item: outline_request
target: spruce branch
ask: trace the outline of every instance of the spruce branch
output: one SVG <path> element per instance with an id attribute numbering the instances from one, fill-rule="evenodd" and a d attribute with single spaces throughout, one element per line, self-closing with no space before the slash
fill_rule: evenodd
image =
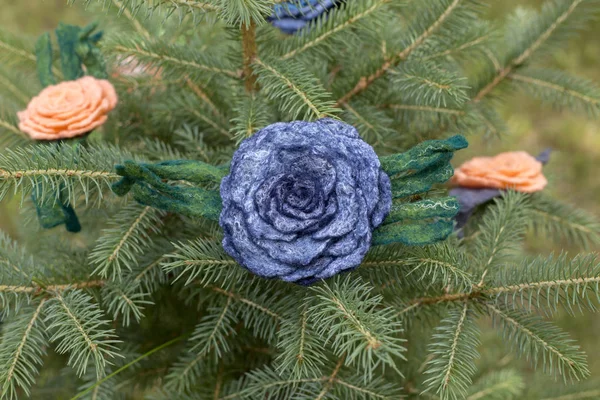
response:
<path id="1" fill-rule="evenodd" d="M 341 368 L 344 364 L 345 360 L 345 356 L 343 356 L 337 361 L 336 365 L 331 374 L 326 378 L 324 386 L 321 392 L 317 396 L 314 400 L 322 400 L 327 394 L 331 389 L 335 382 L 337 376 Z"/>
<path id="2" fill-rule="evenodd" d="M 45 322 L 51 335 L 50 341 L 57 344 L 56 350 L 60 354 L 69 353 L 68 365 L 76 369 L 78 377 L 86 373 L 90 360 L 96 369 L 97 379 L 102 378 L 106 367 L 110 360 L 119 357 L 116 346 L 119 342 L 114 334 L 114 330 L 109 328 L 109 321 L 102 319 L 103 315 L 98 306 L 92 300 L 90 296 L 79 290 L 75 290 L 65 293 L 55 292 L 47 307 Z"/>
<path id="3" fill-rule="evenodd" d="M 401 331 L 400 323 L 395 319 L 393 309 L 381 305 L 382 297 L 378 295 L 371 295 L 371 288 L 360 280 L 347 277 L 310 289 L 316 293 L 316 302 L 309 307 L 309 313 L 311 321 L 318 336 L 323 337 L 325 343 L 329 343 L 338 357 L 345 356 L 345 365 L 358 365 L 364 372 L 366 381 L 371 380 L 375 365 L 382 363 L 396 370 L 394 357 L 403 359 L 403 340 L 398 338 L 397 333 Z"/>
<path id="4" fill-rule="evenodd" d="M 497 400 L 511 399 L 520 398 L 525 387 L 525 382 L 522 376 L 515 370 L 508 369 L 488 373 L 482 377 L 470 388 L 467 400 L 480 400 L 484 399 Z"/>
<path id="5" fill-rule="evenodd" d="M 169 254 L 165 255 L 164 260 L 161 264 L 161 268 L 167 273 L 171 273 L 175 275 L 174 282 L 185 277 L 185 285 L 190 285 L 195 281 L 201 285 L 205 286 L 222 282 L 235 282 L 240 280 L 242 271 L 237 267 L 237 263 L 224 251 L 220 242 L 216 240 L 211 240 L 200 238 L 195 240 L 174 244 L 174 251 Z"/>
<path id="6" fill-rule="evenodd" d="M 231 119 L 232 127 L 230 130 L 238 145 L 243 140 L 250 137 L 260 129 L 268 125 L 271 120 L 269 114 L 268 106 L 264 100 L 259 94 L 254 93 L 248 96 L 241 97 L 235 105 L 234 112 L 235 117 Z"/>
<path id="7" fill-rule="evenodd" d="M 35 189 L 41 193 L 41 198 L 48 196 L 56 196 L 57 191 L 67 199 L 70 204 L 77 204 L 82 196 L 85 203 L 98 203 L 103 197 L 103 193 L 109 190 L 110 184 L 121 177 L 112 171 L 115 164 L 122 162 L 124 158 L 134 158 L 128 153 L 122 151 L 115 147 L 85 147 L 60 144 L 58 145 L 34 146 L 5 150 L 0 156 L 0 200 L 11 192 L 21 192 L 24 197 Z"/>
<path id="8" fill-rule="evenodd" d="M 28 38 L 18 37 L 6 31 L 0 30 L 0 61 L 9 65 L 21 65 L 24 67 L 30 68 L 31 72 L 35 70 L 36 61 L 36 57 L 34 53 L 34 41 Z M 62 74 L 60 70 L 53 66 L 52 71 L 56 77 L 62 77 Z"/>
<path id="9" fill-rule="evenodd" d="M 278 334 L 278 342 L 277 346 L 280 352 L 276 360 L 277 368 L 278 371 L 289 373 L 293 378 L 301 378 L 309 376 L 318 376 L 319 373 L 326 360 L 323 346 L 319 341 L 313 326 L 309 323 L 307 314 L 308 310 L 306 304 L 302 304 L 284 316 Z"/>
<path id="10" fill-rule="evenodd" d="M 243 296 L 237 293 L 220 288 L 214 287 L 211 289 L 215 292 L 233 299 L 248 306 L 253 309 L 265 314 L 277 320 L 281 320 L 282 316 L 278 314 L 278 313 L 259 303 L 258 302 Z"/>
<path id="11" fill-rule="evenodd" d="M 165 212 L 148 206 L 142 206 L 138 204 L 133 204 L 122 209 L 110 222 L 111 227 L 104 230 L 98 239 L 95 247 L 89 255 L 90 262 L 95 268 L 93 274 L 99 275 L 103 278 L 108 278 L 113 281 L 120 281 L 123 269 L 131 270 L 138 262 L 138 258 L 144 251 L 152 245 L 151 235 L 159 232 Z"/>
<path id="12" fill-rule="evenodd" d="M 511 253 L 518 248 L 519 243 L 526 230 L 526 219 L 528 207 L 527 196 L 516 192 L 508 192 L 499 200 L 495 200 L 495 206 L 489 207 L 481 222 L 479 230 L 480 234 L 475 238 L 471 246 L 474 250 L 478 267 L 483 274 L 490 269 L 511 258 Z"/>
<path id="13" fill-rule="evenodd" d="M 255 72 L 258 77 L 257 81 L 268 98 L 278 104 L 278 108 L 293 120 L 299 117 L 303 119 L 318 119 L 334 115 L 339 111 L 333 104 L 330 93 L 325 90 L 317 78 L 302 65 L 293 61 L 281 62 L 273 60 L 267 61 L 257 58 L 254 61 Z"/>
<path id="14" fill-rule="evenodd" d="M 325 45 L 330 38 L 345 30 L 353 28 L 357 23 L 383 9 L 386 4 L 390 3 L 390 0 L 371 0 L 367 1 L 356 1 L 346 3 L 339 8 L 331 11 L 311 24 L 309 31 L 305 34 L 285 41 L 283 43 L 284 54 L 279 58 L 282 60 L 288 60 L 310 49 Z"/>
<path id="15" fill-rule="evenodd" d="M 518 87 L 547 103 L 556 107 L 564 107 L 569 108 L 574 111 L 582 111 L 593 117 L 597 115 L 600 111 L 600 88 L 589 80 L 570 76 L 561 71 L 529 68 L 518 73 L 512 73 L 508 75 L 508 78 L 516 83 Z"/>
<path id="16" fill-rule="evenodd" d="M 513 311 L 489 304 L 486 304 L 487 308 L 496 321 L 504 326 L 504 336 L 513 343 L 513 346 L 527 358 L 531 360 L 534 367 L 541 363 L 544 372 L 556 375 L 562 375 L 565 381 L 569 380 L 580 380 L 586 378 L 590 373 L 587 366 L 586 357 L 578 345 L 556 326 L 542 319 L 538 315 L 527 314 L 517 310 Z"/>
<path id="17" fill-rule="evenodd" d="M 535 194 L 529 197 L 531 221 L 531 226 L 536 233 L 544 234 L 555 238 L 558 240 L 565 239 L 572 243 L 587 249 L 593 245 L 600 243 L 600 221 L 594 216 L 584 211 L 558 201 L 542 194 Z"/>
<path id="18" fill-rule="evenodd" d="M 469 309 L 469 303 L 465 301 L 460 308 L 454 309 L 449 313 L 448 317 L 443 320 L 433 336 L 429 349 L 433 357 L 428 363 L 426 373 L 431 376 L 426 379 L 427 391 L 434 391 L 442 400 L 464 398 L 471 383 L 476 370 L 473 360 L 479 356 L 476 350 L 479 343 L 479 332 L 474 321 L 474 310 Z"/>
<path id="19" fill-rule="evenodd" d="M 48 343 L 48 339 L 44 323 L 40 316 L 47 299 L 42 298 L 37 305 L 33 304 L 21 310 L 16 318 L 9 322 L 3 329 L 4 334 L 0 346 L 0 385 L 3 399 L 18 399 L 19 388 L 24 391 L 26 395 L 30 395 L 30 387 L 34 384 L 36 376 L 43 363 L 42 358 L 45 354 L 45 349 Z"/>
<path id="20" fill-rule="evenodd" d="M 398 53 L 390 57 L 386 57 L 385 61 L 375 72 L 368 76 L 361 77 L 354 87 L 340 98 L 339 98 L 335 104 L 336 107 L 342 106 L 347 103 L 350 99 L 366 90 L 372 84 L 377 80 L 386 74 L 389 70 L 400 62 L 406 60 L 411 54 L 415 50 L 440 28 L 440 27 L 450 16 L 460 4 L 462 0 L 454 0 L 450 1 L 444 1 L 444 7 L 440 9 L 440 13 L 431 22 L 419 35 L 411 39 L 411 43 Z"/>
<path id="21" fill-rule="evenodd" d="M 137 13 L 129 8 L 132 4 L 129 0 L 125 3 L 118 0 L 111 0 L 113 5 L 115 5 L 119 11 L 119 15 L 125 16 L 130 22 L 136 31 L 146 39 L 151 39 L 151 34 L 142 24 L 136 17 Z"/>
<path id="22" fill-rule="evenodd" d="M 519 29 L 514 32 L 508 32 L 513 35 L 521 34 L 523 36 L 516 42 L 520 45 L 524 45 L 524 47 L 516 48 L 517 51 L 511 59 L 499 70 L 494 78 L 486 85 L 480 89 L 473 99 L 474 102 L 480 102 L 511 74 L 515 70 L 527 61 L 554 35 L 560 36 L 562 30 L 568 30 L 570 23 L 570 18 L 576 13 L 577 8 L 585 4 L 587 0 L 555 0 L 547 3 L 543 10 L 541 15 L 535 15 L 533 23 L 527 24 L 527 28 L 534 30 L 526 33 Z M 587 20 L 590 16 L 589 10 L 584 10 L 582 19 Z M 579 28 L 582 24 L 574 17 L 573 27 Z"/>
<path id="23" fill-rule="evenodd" d="M 107 313 L 112 314 L 114 321 L 122 317 L 122 325 L 126 327 L 130 325 L 132 317 L 139 323 L 143 315 L 143 311 L 146 306 L 154 304 L 152 301 L 148 300 L 150 294 L 141 289 L 135 282 L 124 282 L 120 284 L 112 283 L 104 285 L 102 289 L 102 297 L 106 306 Z"/>
<path id="24" fill-rule="evenodd" d="M 595 311 L 600 303 L 600 262 L 596 255 L 592 254 L 580 254 L 569 261 L 565 253 L 557 257 L 551 256 L 547 258 L 539 257 L 532 260 L 524 260 L 520 268 L 506 267 L 499 271 L 495 279 L 495 286 L 482 291 L 487 295 L 493 296 L 507 304 L 511 304 L 515 307 L 523 307 L 530 310 L 534 308 L 555 312 L 560 305 L 572 314 L 585 308 Z"/>
<path id="25" fill-rule="evenodd" d="M 222 63 L 220 58 L 218 61 L 216 56 L 198 52 L 190 51 L 189 47 L 183 47 L 155 40 L 147 40 L 141 39 L 133 41 L 134 40 L 123 38 L 115 38 L 105 45 L 112 52 L 123 57 L 133 57 L 146 67 L 161 68 L 167 73 L 176 77 L 183 75 L 205 80 L 212 75 L 220 75 L 239 80 L 240 74 L 234 70 L 230 69 L 228 63 Z"/>

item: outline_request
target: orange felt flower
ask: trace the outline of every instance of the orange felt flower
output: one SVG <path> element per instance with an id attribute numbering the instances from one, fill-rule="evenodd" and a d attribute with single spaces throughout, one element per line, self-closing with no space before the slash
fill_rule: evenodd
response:
<path id="1" fill-rule="evenodd" d="M 476 157 L 466 162 L 456 169 L 450 184 L 457 186 L 476 188 L 485 188 L 512 189 L 517 191 L 530 193 L 540 191 L 547 185 L 547 181 L 542 172 L 542 163 L 526 152 L 520 151 L 514 152 L 507 152 L 499 154 L 493 157 Z"/>
<path id="2" fill-rule="evenodd" d="M 84 134 L 103 124 L 107 119 L 106 114 L 116 107 L 118 99 L 114 88 L 110 82 L 89 76 L 72 81 L 66 81 L 47 87 L 31 100 L 26 109 L 18 113 L 19 122 L 19 128 L 35 140 L 53 140 L 73 138 Z"/>

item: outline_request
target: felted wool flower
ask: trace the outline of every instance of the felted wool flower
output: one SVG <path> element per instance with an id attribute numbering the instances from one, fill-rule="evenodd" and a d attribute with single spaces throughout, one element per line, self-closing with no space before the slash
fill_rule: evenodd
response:
<path id="1" fill-rule="evenodd" d="M 18 113 L 19 122 L 19 128 L 35 140 L 55 140 L 72 138 L 86 134 L 104 123 L 107 119 L 107 113 L 116 107 L 118 99 L 114 87 L 107 80 L 99 79 L 90 76 L 86 76 L 76 80 L 65 81 L 55 85 L 48 86 L 32 99 L 25 110 Z"/>
<path id="2" fill-rule="evenodd" d="M 530 193 L 540 191 L 547 185 L 547 181 L 542 172 L 542 163 L 526 152 L 520 151 L 502 153 L 492 157 L 476 157 L 466 162 L 456 169 L 453 177 L 450 183 L 456 186 L 474 188 L 483 188 L 512 189 L 516 191 Z"/>
<path id="3" fill-rule="evenodd" d="M 456 175 L 455 170 L 455 177 L 451 182 L 458 186 L 451 189 L 449 194 L 456 197 L 460 206 L 460 210 L 456 216 L 456 224 L 455 229 L 459 230 L 466 225 L 475 208 L 501 195 L 504 188 L 496 186 L 486 187 L 470 186 L 462 185 Z M 534 158 L 529 154 L 522 152 L 513 152 L 516 153 L 523 153 L 527 155 L 527 164 L 535 166 L 534 170 L 537 170 L 537 164 L 541 167 L 549 161 L 551 150 L 547 149 Z M 542 174 L 542 179 L 537 186 L 540 187 L 542 182 L 546 181 Z M 463 169 L 460 180 L 466 174 Z M 531 184 L 525 187 L 529 189 L 535 186 Z M 462 236 L 462 231 L 460 231 L 458 236 Z M 515 186 L 510 188 L 518 190 Z M 536 162 L 531 162 L 530 158 L 534 160 Z M 468 162 L 459 168 L 463 168 Z M 469 171 L 469 167 L 465 170 Z M 472 180 L 467 182 L 474 182 Z"/>
<path id="4" fill-rule="evenodd" d="M 327 11 L 342 2 L 341 0 L 300 0 L 293 2 L 281 3 L 274 5 L 274 12 L 272 16 L 268 18 L 272 25 L 279 29 L 283 32 L 289 34 L 293 34 L 307 25 L 310 21 L 314 20 Z"/>
<path id="5" fill-rule="evenodd" d="M 373 229 L 381 224 L 391 208 L 391 187 L 389 177 L 382 171 L 379 160 L 372 147 L 362 140 L 354 127 L 331 119 L 324 119 L 314 122 L 276 123 L 265 128 L 243 142 L 234 155 L 229 174 L 223 179 L 220 187 L 223 209 L 220 216 L 220 224 L 224 231 L 223 247 L 233 258 L 256 275 L 305 284 L 330 277 L 342 271 L 354 269 L 360 264 L 370 246 Z"/>

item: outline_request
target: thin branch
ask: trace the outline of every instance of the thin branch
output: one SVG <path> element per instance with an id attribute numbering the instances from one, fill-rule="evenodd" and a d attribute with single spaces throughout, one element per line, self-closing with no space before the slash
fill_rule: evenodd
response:
<path id="1" fill-rule="evenodd" d="M 575 0 L 567 10 L 562 14 L 557 19 L 542 35 L 523 52 L 518 56 L 509 62 L 507 66 L 501 69 L 495 79 L 479 91 L 479 92 L 472 101 L 476 103 L 479 102 L 507 77 L 510 75 L 514 68 L 519 66 L 525 62 L 551 35 L 558 27 L 561 24 L 573 13 L 576 8 L 583 0 Z"/>
<path id="2" fill-rule="evenodd" d="M 147 29 L 140 23 L 126 6 L 118 0 L 112 0 L 112 3 L 118 8 L 120 13 L 130 20 L 134 27 L 136 31 L 147 39 L 151 39 L 151 36 Z"/>
<path id="3" fill-rule="evenodd" d="M 65 302 L 63 297 L 59 292 L 55 292 L 55 297 L 59 302 L 66 313 L 73 322 L 78 330 L 84 338 L 85 341 L 93 353 L 97 352 L 98 348 L 97 344 L 93 342 L 93 341 L 83 327 L 82 324 L 72 312 Z"/>
<path id="4" fill-rule="evenodd" d="M 396 104 L 388 104 L 383 107 L 392 109 L 403 110 L 419 111 L 439 113 L 455 115 L 459 116 L 465 114 L 465 111 L 453 109 L 445 108 L 441 108 L 425 106 L 414 105 Z"/>
<path id="5" fill-rule="evenodd" d="M 335 296 L 332 300 L 342 312 L 348 320 L 352 322 L 356 327 L 361 334 L 366 338 L 368 344 L 368 348 L 373 349 L 379 348 L 383 344 L 359 321 L 354 314 L 348 310 L 346 308 Z"/>
<path id="6" fill-rule="evenodd" d="M 298 54 L 307 50 L 308 49 L 317 45 L 331 36 L 335 34 L 374 12 L 379 8 L 391 0 L 381 0 L 371 6 L 371 7 L 349 19 L 349 20 L 342 24 L 337 26 L 330 30 L 326 30 L 323 34 L 306 43 L 301 47 L 290 51 L 282 56 L 281 57 L 282 60 L 286 60 L 293 57 Z"/>
<path id="7" fill-rule="evenodd" d="M 90 178 L 121 179 L 122 177 L 115 173 L 102 171 L 77 170 L 65 169 L 57 169 L 52 168 L 48 169 L 36 169 L 26 170 L 8 171 L 0 168 L 0 179 L 20 179 L 26 177 L 48 176 Z"/>
<path id="8" fill-rule="evenodd" d="M 504 313 L 499 309 L 488 303 L 487 307 L 493 312 L 504 320 L 508 323 L 512 325 L 517 329 L 523 332 L 554 354 L 561 360 L 567 364 L 572 366 L 575 362 L 567 356 L 561 353 L 556 347 L 551 345 L 536 334 L 513 318 L 508 315 Z"/>
<path id="9" fill-rule="evenodd" d="M 252 65 L 257 56 L 256 29 L 256 23 L 252 20 L 249 26 L 243 23 L 241 28 L 242 34 L 243 65 L 245 84 L 245 88 L 247 92 L 251 93 L 257 90 L 257 86 L 256 83 L 257 77 L 254 73 Z"/>
<path id="10" fill-rule="evenodd" d="M 461 0 L 454 0 L 441 15 L 406 48 L 397 54 L 390 58 L 385 60 L 384 64 L 379 69 L 369 76 L 364 76 L 360 78 L 358 83 L 348 92 L 344 95 L 336 102 L 335 107 L 339 107 L 348 103 L 351 98 L 367 89 L 375 81 L 386 74 L 388 70 L 402 61 L 406 60 L 412 52 L 434 33 L 440 26 L 451 14 L 459 4 Z"/>
<path id="11" fill-rule="evenodd" d="M 283 319 L 279 314 L 261 305 L 239 295 L 239 294 L 231 292 L 221 288 L 217 287 L 211 287 L 213 291 L 230 297 L 236 300 L 246 304 L 263 312 L 279 320 Z"/>
<path id="12" fill-rule="evenodd" d="M 256 63 L 270 72 L 284 82 L 285 82 L 285 85 L 295 92 L 311 110 L 318 119 L 323 118 L 326 116 L 318 110 L 318 109 L 300 88 L 294 84 L 291 80 L 271 66 L 264 64 L 258 57 L 255 60 Z"/>
<path id="13" fill-rule="evenodd" d="M 39 304 L 27 326 L 22 338 L 18 346 L 13 359 L 9 368 L 6 376 L 5 385 L 8 385 L 12 378 L 17 364 L 20 357 L 23 349 L 29 337 L 30 332 L 39 316 L 41 312 L 43 306 L 47 299 L 42 299 Z"/>
<path id="14" fill-rule="evenodd" d="M 560 85 L 548 82 L 538 79 L 513 73 L 512 73 L 507 77 L 510 79 L 523 82 L 542 87 L 554 90 L 560 92 L 565 93 L 570 95 L 594 106 L 598 106 L 600 102 L 599 100 L 585 95 L 573 90 Z"/>
<path id="15" fill-rule="evenodd" d="M 341 358 L 340 359 L 337 364 L 331 375 L 328 377 L 323 389 L 315 399 L 316 400 L 322 400 L 324 397 L 331 389 L 333 385 L 336 381 L 337 374 L 338 374 L 345 360 L 345 356 Z"/>
<path id="16" fill-rule="evenodd" d="M 103 286 L 106 282 L 102 280 L 95 280 L 91 281 L 77 282 L 76 283 L 41 286 L 27 286 L 5 285 L 0 285 L 0 292 L 11 293 L 28 293 L 39 294 L 43 292 L 58 292 L 66 290 L 84 289 L 86 288 L 99 287 Z"/>
<path id="17" fill-rule="evenodd" d="M 113 262 L 118 256 L 122 248 L 133 233 L 137 228 L 144 218 L 153 208 L 147 205 L 142 211 L 139 216 L 135 219 L 129 229 L 125 233 L 108 258 L 108 263 Z"/>
<path id="18" fill-rule="evenodd" d="M 5 128 L 5 129 L 25 138 L 27 138 L 27 136 L 22 132 L 14 125 L 2 119 L 0 119 L 0 127 Z M 1 169 L 0 172 L 2 171 Z"/>
<path id="19" fill-rule="evenodd" d="M 113 47 L 114 50 L 135 55 L 142 56 L 158 60 L 161 60 L 184 66 L 192 67 L 200 70 L 224 74 L 225 75 L 234 78 L 239 79 L 240 75 L 235 71 L 205 65 L 192 61 L 184 60 L 169 56 L 155 53 L 138 48 L 140 47 L 131 48 L 120 45 Z"/>
<path id="20" fill-rule="evenodd" d="M 455 368 L 454 361 L 456 354 L 459 340 L 460 336 L 463 331 L 464 323 L 466 319 L 468 308 L 468 303 L 466 300 L 464 303 L 462 312 L 456 328 L 456 329 L 450 349 L 450 356 L 448 362 L 447 369 L 444 375 L 443 382 L 443 386 L 447 387 L 450 381 L 452 370 Z"/>

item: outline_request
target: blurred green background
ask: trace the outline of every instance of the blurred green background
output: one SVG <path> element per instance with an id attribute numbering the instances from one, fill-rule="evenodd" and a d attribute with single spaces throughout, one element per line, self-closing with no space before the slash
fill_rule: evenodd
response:
<path id="1" fill-rule="evenodd" d="M 566 112 L 558 112 L 518 92 L 513 94 L 502 111 L 508 121 L 511 135 L 496 139 L 485 140 L 480 137 L 469 137 L 470 147 L 456 156 L 456 164 L 476 155 L 490 155 L 509 150 L 523 150 L 535 154 L 549 147 L 555 150 L 545 172 L 551 182 L 547 189 L 552 196 L 586 209 L 596 215 L 600 215 L 600 120 L 591 120 L 585 116 Z M 83 24 L 94 17 L 94 13 L 81 6 L 68 6 L 66 0 L 0 0 L 0 26 L 4 29 L 35 36 L 46 30 L 53 29 L 58 21 Z M 547 66 L 566 70 L 576 75 L 588 78 L 600 83 L 600 23 L 596 23 L 594 27 L 562 50 L 553 55 Z M 575 318 L 564 316 L 559 317 L 563 325 L 588 353 L 590 366 L 595 382 L 600 382 L 600 319 L 594 314 L 585 314 Z M 528 363 L 512 359 L 501 345 L 502 339 L 491 332 L 484 336 L 482 363 L 490 362 L 498 368 L 513 364 L 527 374 L 531 374 L 526 382 L 528 386 L 535 387 L 554 385 L 552 378 L 543 378 L 541 374 L 534 374 Z M 497 0 L 490 2 L 489 13 L 491 19 L 501 19 L 517 6 L 540 7 L 541 0 Z M 16 204 L 0 205 L 0 229 L 14 233 L 16 229 L 14 216 L 19 212 Z M 528 246 L 532 252 L 560 252 L 563 248 L 540 237 L 529 237 Z M 600 398 L 600 384 L 589 382 L 591 398 Z M 115 6 L 116 0 L 99 1 L 108 6 Z M 527 398 L 539 398 L 531 393 Z"/>

